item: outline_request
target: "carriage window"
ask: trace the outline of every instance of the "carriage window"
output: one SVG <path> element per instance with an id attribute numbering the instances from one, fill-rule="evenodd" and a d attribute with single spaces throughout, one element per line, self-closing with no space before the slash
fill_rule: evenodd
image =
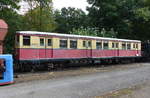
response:
<path id="1" fill-rule="evenodd" d="M 108 42 L 104 42 L 103 47 L 104 45 L 104 49 L 109 49 L 108 44 Z"/>
<path id="2" fill-rule="evenodd" d="M 124 49 L 126 49 L 126 44 L 124 42 L 122 45 L 122 49 L 126 50 Z"/>
<path id="3" fill-rule="evenodd" d="M 77 49 L 77 40 L 70 40 L 70 48 Z"/>
<path id="4" fill-rule="evenodd" d="M 30 46 L 30 36 L 23 36 L 23 45 L 28 46 Z"/>
<path id="5" fill-rule="evenodd" d="M 127 44 L 127 49 L 130 50 L 131 48 L 131 44 Z"/>
<path id="6" fill-rule="evenodd" d="M 60 40 L 60 48 L 67 48 L 67 40 Z"/>
<path id="7" fill-rule="evenodd" d="M 96 49 L 102 49 L 102 43 L 100 42 L 96 42 Z"/>
<path id="8" fill-rule="evenodd" d="M 116 43 L 116 48 L 119 48 L 119 43 Z"/>
<path id="9" fill-rule="evenodd" d="M 40 38 L 40 46 L 44 46 L 44 38 Z"/>
<path id="10" fill-rule="evenodd" d="M 48 46 L 52 46 L 52 39 L 48 39 L 48 43 L 47 44 Z"/>
<path id="11" fill-rule="evenodd" d="M 83 41 L 83 47 L 86 47 L 86 41 Z"/>
<path id="12" fill-rule="evenodd" d="M 138 44 L 136 44 L 136 48 L 138 49 Z"/>
<path id="13" fill-rule="evenodd" d="M 91 47 L 91 41 L 88 41 L 88 47 Z"/>
<path id="14" fill-rule="evenodd" d="M 133 48 L 136 48 L 136 44 L 133 44 Z"/>
<path id="15" fill-rule="evenodd" d="M 115 43 L 112 43 L 112 48 L 115 48 Z"/>

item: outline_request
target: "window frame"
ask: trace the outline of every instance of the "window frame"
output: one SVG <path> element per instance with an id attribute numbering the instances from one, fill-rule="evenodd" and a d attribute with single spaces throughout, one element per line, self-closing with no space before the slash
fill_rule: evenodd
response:
<path id="1" fill-rule="evenodd" d="M 67 49 L 68 48 L 68 39 L 61 39 L 59 40 L 59 46 L 61 49 Z M 64 46 L 63 46 L 61 41 L 66 41 L 65 45 L 63 42 Z M 65 47 L 64 46 L 65 46 Z"/>
<path id="2" fill-rule="evenodd" d="M 78 40 L 76 40 L 70 39 L 70 48 L 73 49 L 77 49 L 78 47 Z M 76 44 L 72 43 L 74 44 L 71 44 L 71 40 L 72 42 L 76 42 Z"/>
<path id="3" fill-rule="evenodd" d="M 136 45 L 137 44 L 133 43 L 133 48 L 136 49 Z"/>
<path id="4" fill-rule="evenodd" d="M 103 43 L 103 49 L 105 50 L 109 50 L 109 42 L 105 41 Z M 107 44 L 107 47 L 104 45 Z"/>
<path id="5" fill-rule="evenodd" d="M 112 42 L 112 47 L 113 49 L 116 48 L 115 44 L 116 43 Z"/>
<path id="6" fill-rule="evenodd" d="M 127 47 L 126 45 L 127 49 L 127 50 L 131 50 L 131 43 L 127 43 Z"/>
<path id="7" fill-rule="evenodd" d="M 47 46 L 49 46 L 49 47 L 53 45 L 52 40 L 51 38 L 47 38 Z M 49 41 L 50 39 L 50 43 L 49 45 Z"/>
<path id="8" fill-rule="evenodd" d="M 45 38 L 40 38 L 39 43 L 40 41 L 40 45 L 41 47 L 45 46 Z M 41 40 L 43 40 L 43 44 L 41 44 Z"/>
<path id="9" fill-rule="evenodd" d="M 92 46 L 92 42 L 93 41 L 89 40 L 87 42 L 87 47 L 91 48 Z"/>
<path id="10" fill-rule="evenodd" d="M 29 36 L 23 35 L 23 46 L 30 46 L 31 44 L 31 36 Z M 25 39 L 25 37 L 26 37 L 26 38 Z M 27 39 L 27 37 L 28 37 L 28 38 Z M 28 42 L 27 43 L 27 41 L 28 41 Z"/>
<path id="11" fill-rule="evenodd" d="M 82 41 L 82 46 L 85 47 L 87 47 L 87 43 L 86 45 L 87 41 L 85 40 Z"/>
<path id="12" fill-rule="evenodd" d="M 99 50 L 103 49 L 102 46 L 102 41 L 96 41 L 96 49 L 100 49 Z M 97 44 L 100 43 L 100 45 Z M 98 46 L 99 46 L 99 47 L 98 48 Z"/>
<path id="13" fill-rule="evenodd" d="M 122 42 L 121 46 L 122 48 L 122 50 L 126 50 L 127 49 L 126 42 Z"/>
<path id="14" fill-rule="evenodd" d="M 119 47 L 119 43 L 117 41 L 116 46 L 117 50 Z"/>
<path id="15" fill-rule="evenodd" d="M 137 50 L 139 47 L 137 42 L 136 47 Z"/>

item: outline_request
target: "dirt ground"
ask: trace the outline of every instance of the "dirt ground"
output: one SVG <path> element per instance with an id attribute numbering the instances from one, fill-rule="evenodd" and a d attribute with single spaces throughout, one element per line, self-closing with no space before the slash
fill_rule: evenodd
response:
<path id="1" fill-rule="evenodd" d="M 83 67 L 79 67 L 69 68 L 61 70 L 47 72 L 43 72 L 25 73 L 15 73 L 15 76 L 18 76 L 15 79 L 15 83 L 20 83 L 33 81 L 42 80 L 54 79 L 64 77 L 70 77 L 88 74 L 97 73 L 103 73 L 113 71 L 126 70 L 131 69 L 138 68 L 145 65 L 149 65 L 149 63 L 134 63 L 132 64 L 123 64 L 117 65 L 105 66 L 101 66 Z M 150 81 L 139 85 L 138 85 L 128 88 L 123 89 L 116 91 L 109 92 L 101 96 L 96 96 L 93 98 L 150 98 Z"/>
<path id="2" fill-rule="evenodd" d="M 65 68 L 67 69 L 63 70 L 65 69 L 61 70 L 61 69 L 56 71 L 44 72 L 36 72 L 30 73 L 32 72 L 28 73 L 15 73 L 15 83 L 30 82 L 28 81 L 44 80 L 58 78 L 62 77 L 77 76 L 87 74 L 97 73 L 98 71 L 98 73 L 101 72 L 105 72 L 117 70 L 123 70 L 127 69 L 136 68 L 142 66 L 142 63 L 132 63 L 134 64 L 129 64 L 113 65 L 105 66 L 105 67 L 101 65 L 101 66 L 84 67 Z"/>

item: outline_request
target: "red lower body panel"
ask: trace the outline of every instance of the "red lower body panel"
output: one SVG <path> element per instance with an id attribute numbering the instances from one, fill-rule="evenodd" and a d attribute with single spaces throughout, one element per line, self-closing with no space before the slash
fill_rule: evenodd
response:
<path id="1" fill-rule="evenodd" d="M 119 56 L 122 56 L 120 57 L 125 56 L 141 56 L 141 52 L 137 50 L 119 50 Z"/>
<path id="2" fill-rule="evenodd" d="M 51 58 L 52 58 L 52 53 L 53 55 L 52 51 L 54 50 L 50 49 L 17 49 L 16 52 L 17 52 L 16 57 L 16 59 L 21 60 L 30 60 L 39 59 L 43 59 L 48 58 L 46 59 Z"/>
<path id="3" fill-rule="evenodd" d="M 88 55 L 88 51 L 86 50 L 61 50 L 55 49 L 57 50 L 53 50 L 53 58 L 86 58 Z"/>
<path id="4" fill-rule="evenodd" d="M 45 59 L 57 59 L 74 58 L 86 58 L 91 57 L 98 58 L 117 57 L 124 57 L 137 56 L 141 56 L 141 52 L 136 50 L 88 50 L 84 49 L 86 50 L 78 49 L 18 49 L 17 52 L 17 56 L 16 56 L 18 60 L 28 60 Z"/>
<path id="5" fill-rule="evenodd" d="M 114 57 L 118 56 L 118 50 L 92 50 L 92 57 Z"/>

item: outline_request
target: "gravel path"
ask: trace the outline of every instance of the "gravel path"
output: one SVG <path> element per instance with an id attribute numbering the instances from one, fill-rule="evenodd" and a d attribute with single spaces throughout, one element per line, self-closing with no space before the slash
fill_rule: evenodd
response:
<path id="1" fill-rule="evenodd" d="M 142 66 L 134 68 L 122 70 L 115 70 L 113 71 L 100 73 L 98 72 L 90 74 L 81 75 L 72 77 L 64 77 L 55 79 L 43 80 L 34 81 L 25 83 L 21 83 L 8 86 L 0 87 L 0 98 L 90 98 L 98 95 L 102 95 L 108 92 L 120 89 L 125 88 L 132 86 L 137 85 L 150 80 L 150 68 L 149 63 L 143 63 Z"/>

